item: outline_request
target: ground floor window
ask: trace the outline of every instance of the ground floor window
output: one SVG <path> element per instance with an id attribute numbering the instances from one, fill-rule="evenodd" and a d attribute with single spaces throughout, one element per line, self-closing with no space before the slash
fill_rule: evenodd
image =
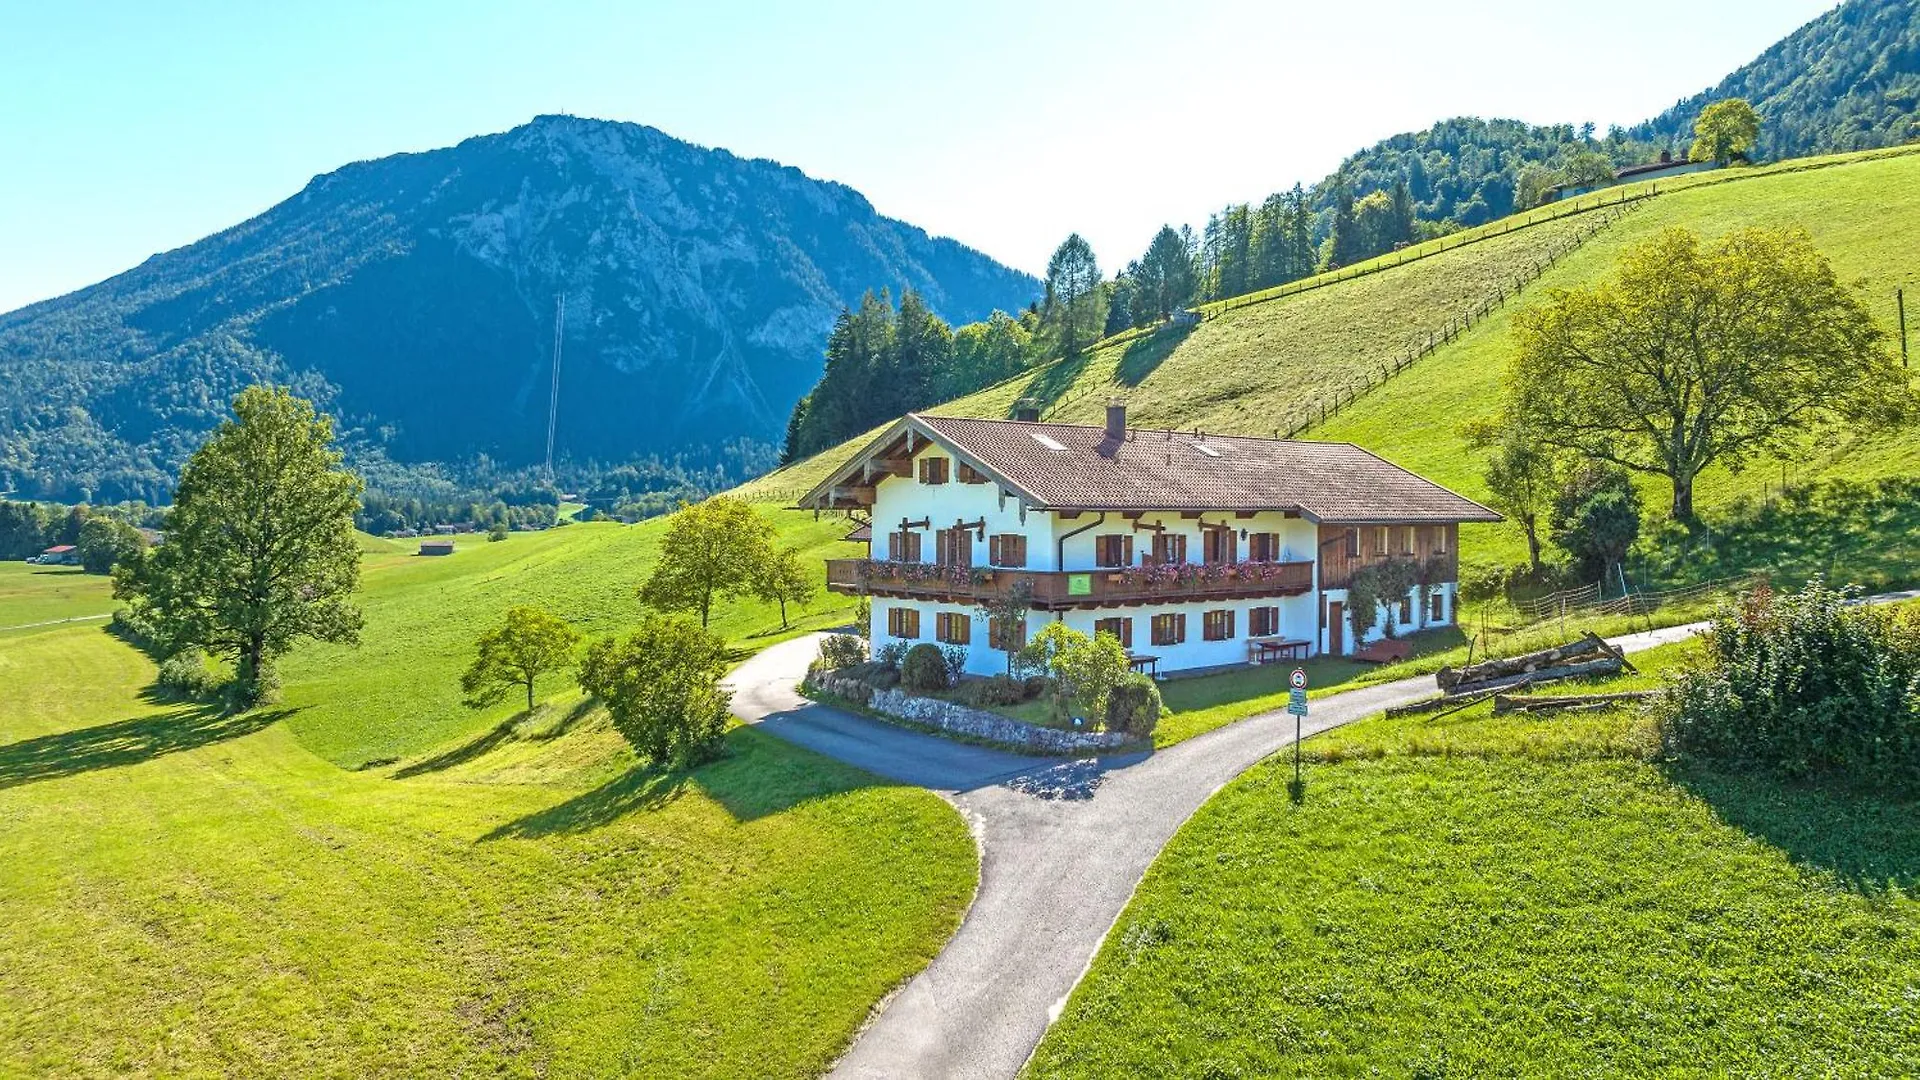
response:
<path id="1" fill-rule="evenodd" d="M 1438 623 L 1446 621 L 1445 610 L 1446 595 L 1443 591 L 1436 589 L 1429 594 L 1429 621 Z"/>
<path id="2" fill-rule="evenodd" d="M 920 635 L 920 612 L 916 609 L 901 607 L 895 607 L 888 610 L 888 632 L 891 637 L 906 639 L 918 639 Z"/>
<path id="3" fill-rule="evenodd" d="M 1153 616 L 1151 626 L 1151 635 L 1152 643 L 1157 646 L 1179 645 L 1186 640 L 1186 615 L 1182 613 L 1171 613 Z"/>
<path id="4" fill-rule="evenodd" d="M 1117 639 L 1123 647 L 1130 650 L 1133 646 L 1132 627 L 1132 618 L 1116 617 L 1096 620 L 1094 627 L 1095 635 L 1106 633 Z"/>
<path id="5" fill-rule="evenodd" d="M 1230 640 L 1235 636 L 1235 612 L 1231 609 L 1221 609 L 1203 613 L 1203 639 L 1210 641 Z"/>
<path id="6" fill-rule="evenodd" d="M 1272 606 L 1249 608 L 1248 634 L 1254 637 L 1275 636 L 1279 631 L 1279 608 Z"/>
<path id="7" fill-rule="evenodd" d="M 942 644 L 965 645 L 970 644 L 971 617 L 965 613 L 942 612 L 936 616 L 936 637 Z"/>
<path id="8" fill-rule="evenodd" d="M 993 649 L 1006 652 L 1013 652 L 1022 648 L 1026 642 L 1026 619 L 993 618 L 989 620 L 989 646 Z"/>

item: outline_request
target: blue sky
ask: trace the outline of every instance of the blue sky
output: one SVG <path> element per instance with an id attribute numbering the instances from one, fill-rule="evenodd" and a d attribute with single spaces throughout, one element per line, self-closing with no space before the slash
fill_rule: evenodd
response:
<path id="1" fill-rule="evenodd" d="M 0 1 L 0 312 L 83 286 L 255 214 L 344 162 L 445 145 L 553 111 L 649 123 L 681 138 L 781 161 L 861 189 L 878 208 L 1035 272 L 1068 230 L 1083 232 L 1108 270 L 1135 256 L 1161 222 L 1200 222 L 1210 209 L 1324 176 L 1346 154 L 1385 136 L 1458 114 L 1515 116 L 1533 122 L 1633 123 L 1702 88 L 1831 5 L 1823 0 L 1616 0 L 1601 6 L 1518 0 L 1448 5 L 1393 0 L 1317 5 L 1204 0 L 1176 4 L 971 2 L 961 5 L 681 3 L 171 3 Z"/>

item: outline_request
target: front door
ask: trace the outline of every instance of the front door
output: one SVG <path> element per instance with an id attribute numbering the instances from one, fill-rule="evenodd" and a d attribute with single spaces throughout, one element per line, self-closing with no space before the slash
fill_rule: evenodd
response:
<path id="1" fill-rule="evenodd" d="M 1344 604 L 1339 601 L 1332 601 L 1327 604 L 1328 620 L 1328 650 L 1331 655 L 1344 655 Z"/>

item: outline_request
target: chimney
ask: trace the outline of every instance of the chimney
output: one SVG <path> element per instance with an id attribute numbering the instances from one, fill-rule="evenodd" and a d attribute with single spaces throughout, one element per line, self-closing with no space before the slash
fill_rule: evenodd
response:
<path id="1" fill-rule="evenodd" d="M 1126 424 L 1127 408 L 1125 403 L 1116 401 L 1108 404 L 1106 410 L 1106 420 L 1105 431 L 1107 438 L 1118 440 L 1124 440 L 1126 435 Z"/>
<path id="2" fill-rule="evenodd" d="M 1023 404 L 1016 407 L 1013 416 L 1013 420 L 1027 422 L 1036 422 L 1040 419 L 1038 407 Z"/>

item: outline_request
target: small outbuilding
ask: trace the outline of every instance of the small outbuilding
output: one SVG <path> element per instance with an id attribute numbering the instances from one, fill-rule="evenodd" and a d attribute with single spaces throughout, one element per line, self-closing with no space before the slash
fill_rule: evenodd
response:
<path id="1" fill-rule="evenodd" d="M 424 556 L 442 556 L 454 554 L 455 549 L 455 542 L 450 539 L 427 539 L 420 542 L 417 554 Z"/>

